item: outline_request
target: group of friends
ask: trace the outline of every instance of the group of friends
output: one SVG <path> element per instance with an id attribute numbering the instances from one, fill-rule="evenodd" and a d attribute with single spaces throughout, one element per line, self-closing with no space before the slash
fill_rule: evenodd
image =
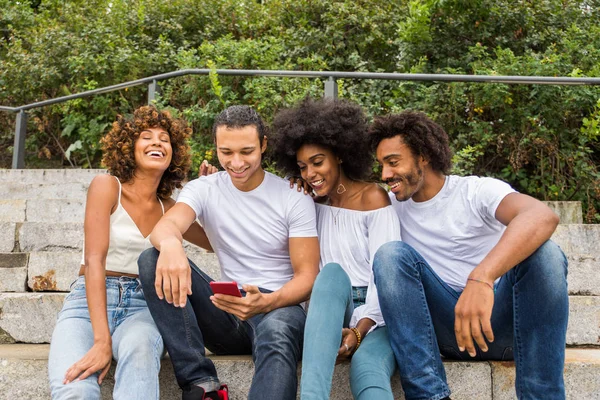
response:
<path id="1" fill-rule="evenodd" d="M 516 395 L 522 399 L 565 399 L 563 373 L 568 312 L 567 261 L 559 247 L 549 240 L 560 220 L 546 205 L 493 178 L 450 175 L 451 154 L 447 132 L 423 113 L 410 111 L 378 117 L 370 125 L 361 107 L 348 100 L 308 99 L 277 113 L 269 129 L 253 107 L 231 105 L 215 118 L 212 134 L 222 172 L 204 161 L 198 178 L 186 183 L 175 201 L 170 196 L 181 187 L 190 169 L 189 126 L 154 106 L 139 107 L 130 117 L 119 117 L 103 140 L 103 164 L 109 172 L 95 177 L 88 188 L 84 227 L 85 246 L 78 277 L 65 300 L 52 339 L 49 360 L 49 378 L 53 399 L 97 399 L 112 360 L 116 360 L 114 399 L 158 399 L 161 358 L 167 350 L 184 400 L 228 399 L 227 388 L 204 349 L 218 355 L 252 354 L 254 373 L 248 399 L 296 400 L 298 386 L 297 363 L 301 360 L 300 398 L 329 399 L 335 363 L 350 360 L 350 386 L 355 399 L 394 399 L 389 378 L 398 370 L 406 399 L 448 399 L 450 394 L 442 360 L 514 360 L 516 365 Z M 186 256 L 185 240 L 217 254 L 221 270 L 220 280 L 238 282 L 242 297 L 212 292 L 212 279 Z M 268 145 L 284 179 L 263 169 L 261 162 Z M 370 179 L 375 157 L 388 191 Z"/>

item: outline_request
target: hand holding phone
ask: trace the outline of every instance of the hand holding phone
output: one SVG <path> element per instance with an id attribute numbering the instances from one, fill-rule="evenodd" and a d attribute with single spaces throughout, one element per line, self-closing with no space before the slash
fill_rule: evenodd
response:
<path id="1" fill-rule="evenodd" d="M 241 293 L 236 282 L 232 281 L 228 282 L 223 282 L 211 281 L 210 284 L 212 290 L 214 294 L 223 294 L 238 297 L 242 297 Z"/>

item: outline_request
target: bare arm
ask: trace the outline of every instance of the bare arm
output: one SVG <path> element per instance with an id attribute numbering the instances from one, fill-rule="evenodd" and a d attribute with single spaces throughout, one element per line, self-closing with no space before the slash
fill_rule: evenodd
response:
<path id="1" fill-rule="evenodd" d="M 460 351 L 467 350 L 472 357 L 476 354 L 473 339 L 483 351 L 487 351 L 487 346 L 485 338 L 492 343 L 494 336 L 490 321 L 494 302 L 494 293 L 492 289 L 494 281 L 528 257 L 546 241 L 550 238 L 559 222 L 558 216 L 541 202 L 526 195 L 513 192 L 505 197 L 496 210 L 496 219 L 508 226 L 497 244 L 471 273 L 464 290 L 461 295 L 455 309 L 455 333 Z"/>
<path id="2" fill-rule="evenodd" d="M 154 228 L 150 236 L 150 241 L 160 253 L 157 263 L 155 285 L 157 296 L 161 299 L 166 298 L 167 302 L 172 303 L 177 307 L 186 305 L 187 294 L 191 294 L 191 269 L 182 245 L 183 232 L 188 230 L 197 217 L 191 207 L 183 203 L 177 203 L 161 218 Z"/>
<path id="3" fill-rule="evenodd" d="M 496 219 L 508 227 L 505 231 L 497 244 L 471 273 L 470 277 L 484 280 L 491 283 L 528 257 L 552 236 L 559 222 L 558 216 L 543 203 L 529 196 L 518 193 L 511 193 L 504 198 L 496 210 Z"/>
<path id="4" fill-rule="evenodd" d="M 77 378 L 81 380 L 98 371 L 102 371 L 98 379 L 99 384 L 104 379 L 112 360 L 112 341 L 109 329 L 107 317 L 106 282 L 105 264 L 109 243 L 110 216 L 118 201 L 118 184 L 112 176 L 106 175 L 99 175 L 92 181 L 88 190 L 84 225 L 85 247 L 85 271 L 86 293 L 88 306 L 94 337 L 94 343 L 92 347 L 84 357 L 68 369 L 65 376 L 65 384 Z"/>
<path id="5" fill-rule="evenodd" d="M 196 220 L 190 226 L 186 232 L 182 235 L 185 240 L 209 251 L 213 251 L 212 247 L 204 230 L 198 223 Z M 164 200 L 165 210 L 167 212 L 176 204 L 175 200 L 171 199 Z"/>
<path id="6" fill-rule="evenodd" d="M 305 238 L 289 238 L 289 245 L 291 262 L 294 272 L 294 277 L 278 290 L 267 294 L 261 293 L 255 285 L 243 285 L 243 289 L 247 292 L 245 297 L 241 298 L 219 294 L 211 296 L 213 303 L 222 310 L 233 314 L 244 320 L 261 313 L 266 313 L 275 309 L 301 303 L 309 298 L 318 270 L 320 256 L 319 245 L 317 237 L 309 237 Z"/>

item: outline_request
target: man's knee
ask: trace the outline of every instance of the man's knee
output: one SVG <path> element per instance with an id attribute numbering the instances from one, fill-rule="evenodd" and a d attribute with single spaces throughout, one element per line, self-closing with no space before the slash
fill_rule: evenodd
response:
<path id="1" fill-rule="evenodd" d="M 567 273 L 568 263 L 565 255 L 558 245 L 556 245 L 553 241 L 549 240 L 544 243 L 532 254 L 520 264 L 520 267 L 525 268 L 530 268 L 544 277 L 544 280 L 549 279 L 563 280 L 566 279 Z"/>
<path id="2" fill-rule="evenodd" d="M 373 271 L 375 282 L 378 288 L 382 288 L 386 285 L 394 285 L 397 280 L 397 275 L 398 271 L 414 268 L 418 254 L 411 246 L 401 241 L 392 241 L 381 246 L 375 255 L 373 263 Z"/>
<path id="3" fill-rule="evenodd" d="M 155 248 L 150 248 L 143 251 L 140 255 L 138 259 L 139 275 L 140 280 L 144 285 L 149 282 L 153 285 L 154 284 L 156 267 L 157 262 L 159 253 Z"/>

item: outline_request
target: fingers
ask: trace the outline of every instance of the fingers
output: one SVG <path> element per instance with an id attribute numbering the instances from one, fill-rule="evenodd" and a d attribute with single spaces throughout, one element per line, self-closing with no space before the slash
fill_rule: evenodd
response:
<path id="1" fill-rule="evenodd" d="M 214 306 L 225 312 L 232 314 L 239 318 L 241 320 L 245 320 L 252 316 L 250 313 L 250 308 L 239 297 L 231 296 L 223 294 L 215 294 L 217 295 L 209 296 Z"/>
<path id="2" fill-rule="evenodd" d="M 470 321 L 471 331 L 471 336 L 483 352 L 487 352 L 488 348 L 487 344 L 482 333 L 481 327 L 481 323 L 479 319 L 473 319 Z M 473 344 L 472 352 L 469 350 L 469 354 L 473 357 L 477 354 Z"/>
<path id="3" fill-rule="evenodd" d="M 162 300 L 164 299 L 163 286 L 163 280 L 162 273 L 159 273 L 158 268 L 157 271 L 155 279 L 155 290 L 158 298 Z"/>
<path id="4" fill-rule="evenodd" d="M 192 295 L 192 275 L 191 266 L 188 270 L 188 284 L 187 293 L 188 295 Z"/>
<path id="5" fill-rule="evenodd" d="M 176 306 L 183 307 L 185 306 L 187 301 L 188 291 L 190 288 L 190 283 L 188 279 L 189 277 L 189 271 L 183 271 L 179 280 L 178 293 L 177 297 L 174 292 L 174 298 L 177 299 Z M 188 270 L 192 270 L 189 267 Z"/>
<path id="6" fill-rule="evenodd" d="M 166 300 L 169 304 L 173 304 L 172 289 L 171 290 L 172 285 L 171 276 L 168 274 L 164 274 L 162 281 L 162 291 L 164 292 L 164 296 Z"/>
<path id="7" fill-rule="evenodd" d="M 247 294 L 253 294 L 260 293 L 260 291 L 258 287 L 253 285 L 244 284 L 243 283 L 242 288 Z"/>
<path id="8" fill-rule="evenodd" d="M 81 365 L 80 367 L 81 360 L 74 364 L 66 371 L 65 376 L 63 382 L 65 385 L 71 382 L 80 376 L 80 375 L 85 368 L 84 369 Z"/>
<path id="9" fill-rule="evenodd" d="M 207 160 L 203 160 L 203 161 L 200 166 L 198 176 L 207 176 L 215 173 L 219 170 L 214 166 L 210 164 Z"/>
<path id="10" fill-rule="evenodd" d="M 471 357 L 476 357 L 476 348 L 474 343 L 476 343 L 483 352 L 488 352 L 488 343 L 485 341 L 493 342 L 494 338 L 490 320 L 482 320 L 479 318 L 468 319 L 463 317 L 464 318 L 456 318 L 455 323 L 455 334 L 459 350 L 462 352 L 466 350 Z"/>
<path id="11" fill-rule="evenodd" d="M 455 323 L 455 333 L 459 350 L 462 352 L 466 350 L 472 358 L 476 355 L 476 353 L 471 334 L 470 320 L 465 318 L 456 318 Z"/>
<path id="12" fill-rule="evenodd" d="M 492 343 L 494 340 L 494 334 L 492 328 L 490 319 L 489 318 L 482 321 L 482 329 L 484 334 L 487 339 L 488 342 Z M 483 350 L 486 351 L 488 350 Z"/>
<path id="13" fill-rule="evenodd" d="M 110 363 L 106 365 L 100 374 L 100 375 L 98 379 L 98 383 L 99 385 L 102 384 L 103 381 L 110 368 Z"/>

